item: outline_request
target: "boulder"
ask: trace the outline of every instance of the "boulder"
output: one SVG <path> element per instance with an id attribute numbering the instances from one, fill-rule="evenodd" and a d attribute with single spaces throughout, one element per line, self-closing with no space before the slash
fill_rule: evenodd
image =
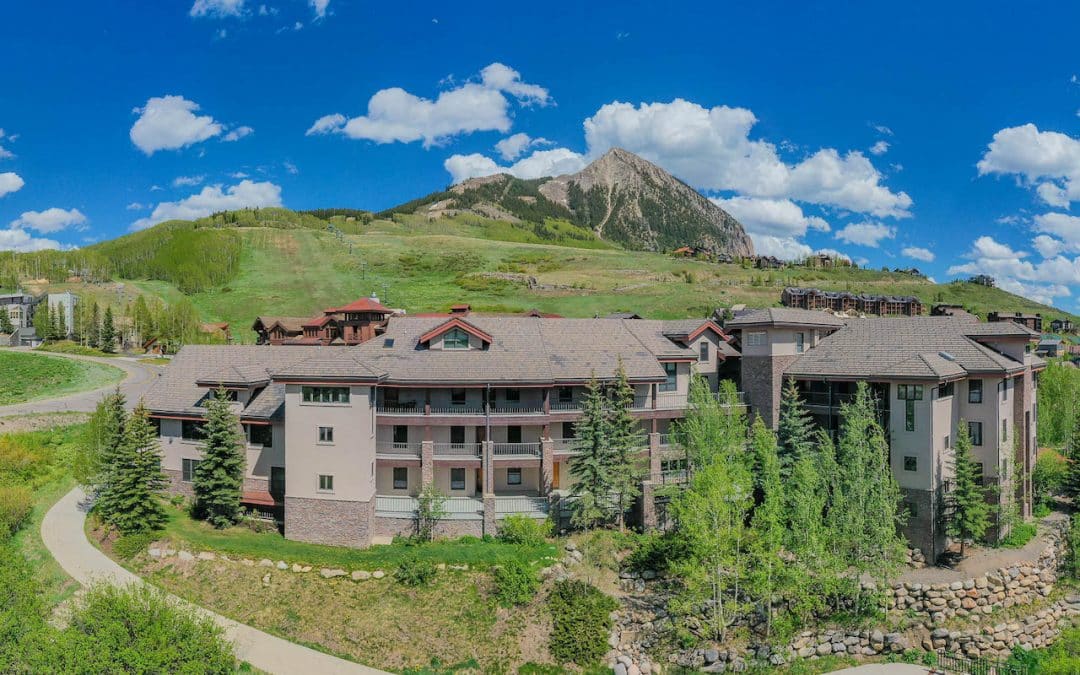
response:
<path id="1" fill-rule="evenodd" d="M 283 561 L 278 561 L 276 565 L 276 568 L 283 571 L 288 569 L 288 565 Z"/>
<path id="2" fill-rule="evenodd" d="M 180 561 L 186 562 L 190 562 L 195 560 L 195 556 L 189 552 L 184 550 L 180 551 L 178 556 Z"/>
<path id="3" fill-rule="evenodd" d="M 198 553 L 198 560 L 203 561 L 210 561 L 215 559 L 216 555 L 212 552 L 204 552 L 206 551 Z"/>
<path id="4" fill-rule="evenodd" d="M 381 579 L 385 577 L 385 572 L 381 570 L 377 570 L 373 572 L 372 573 L 372 578 L 377 579 Z"/>
<path id="5" fill-rule="evenodd" d="M 159 558 L 163 557 L 163 551 L 159 548 L 151 547 L 148 551 L 148 555 L 153 558 Z"/>
<path id="6" fill-rule="evenodd" d="M 371 574 L 364 570 L 357 570 L 352 572 L 351 577 L 354 581 L 359 581 L 366 580 L 371 578 Z"/>
<path id="7" fill-rule="evenodd" d="M 320 570 L 320 574 L 324 579 L 328 579 L 346 576 L 347 573 L 341 569 L 328 569 L 324 568 Z"/>
<path id="8" fill-rule="evenodd" d="M 260 567 L 272 567 L 275 565 L 274 564 L 271 560 L 267 559 L 263 559 L 258 562 Z"/>

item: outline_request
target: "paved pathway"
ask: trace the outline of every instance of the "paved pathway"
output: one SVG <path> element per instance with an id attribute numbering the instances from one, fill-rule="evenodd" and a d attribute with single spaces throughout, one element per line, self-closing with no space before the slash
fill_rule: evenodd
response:
<path id="1" fill-rule="evenodd" d="M 928 667 L 909 664 L 885 663 L 879 664 L 870 664 L 834 671 L 832 675 L 926 675 L 932 671 Z"/>
<path id="2" fill-rule="evenodd" d="M 136 359 L 128 357 L 94 357 L 46 352 L 38 352 L 44 355 L 94 362 L 116 367 L 126 372 L 125 378 L 119 385 L 127 400 L 129 408 L 133 407 L 163 371 L 162 367 L 139 363 Z M 117 385 L 112 384 L 98 389 L 75 393 L 53 398 L 0 407 L 0 417 L 58 412 L 92 412 L 105 394 L 115 389 Z"/>
<path id="3" fill-rule="evenodd" d="M 52 507 L 43 519 L 41 531 L 44 544 L 61 567 L 74 579 L 84 585 L 97 581 L 123 585 L 144 583 L 141 578 L 115 563 L 87 540 L 84 529 L 86 496 L 81 489 L 75 488 Z M 384 675 L 381 671 L 325 654 L 263 632 L 195 606 L 175 596 L 169 596 L 174 602 L 191 607 L 212 619 L 225 630 L 226 636 L 233 644 L 237 657 L 266 672 L 285 675 L 298 674 L 334 675 L 339 674 Z"/>

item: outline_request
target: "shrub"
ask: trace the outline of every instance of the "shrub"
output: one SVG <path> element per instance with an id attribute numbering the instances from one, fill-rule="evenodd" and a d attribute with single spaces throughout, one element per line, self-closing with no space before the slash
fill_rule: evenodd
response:
<path id="1" fill-rule="evenodd" d="M 8 487 L 0 487 L 0 540 L 15 533 L 25 522 L 29 517 L 33 507 L 33 498 L 29 489 L 19 486 L 12 486 Z"/>
<path id="2" fill-rule="evenodd" d="M 1048 449 L 1039 453 L 1032 476 L 1035 500 L 1038 505 L 1049 505 L 1053 497 L 1059 490 L 1068 471 L 1068 462 L 1057 452 Z"/>
<path id="3" fill-rule="evenodd" d="M 652 533 L 642 537 L 625 561 L 626 566 L 630 569 L 636 571 L 653 570 L 659 572 L 666 572 L 671 564 L 687 557 L 687 546 L 684 538 L 676 537 L 669 533 Z"/>
<path id="4" fill-rule="evenodd" d="M 551 523 L 547 520 L 540 520 L 519 514 L 508 515 L 503 521 L 498 532 L 498 539 L 506 543 L 516 544 L 535 547 L 544 545 L 547 537 L 551 534 Z"/>
<path id="5" fill-rule="evenodd" d="M 435 577 L 437 570 L 434 562 L 413 556 L 409 556 L 401 560 L 395 574 L 397 581 L 405 585 L 414 587 L 426 585 Z"/>
<path id="6" fill-rule="evenodd" d="M 516 558 L 510 558 L 494 568 L 493 574 L 495 585 L 495 596 L 501 606 L 508 607 L 526 604 L 532 600 L 536 593 L 539 586 L 539 581 L 536 574 L 528 564 Z"/>
<path id="7" fill-rule="evenodd" d="M 1034 523 L 1018 522 L 1011 529 L 1008 535 L 999 542 L 999 547 L 1016 549 L 1021 548 L 1027 544 L 1037 533 L 1037 527 Z"/>
<path id="8" fill-rule="evenodd" d="M 146 551 L 155 538 L 155 533 L 150 532 L 124 535 L 116 540 L 113 545 L 113 552 L 119 557 L 123 559 L 129 559 L 141 552 Z"/>
<path id="9" fill-rule="evenodd" d="M 608 650 L 608 639 L 613 622 L 610 615 L 618 606 L 617 602 L 588 583 L 578 580 L 569 580 L 557 582 L 548 599 L 548 606 L 552 616 L 553 624 L 549 646 L 552 656 L 562 663 L 570 662 L 584 666 L 596 664 Z"/>

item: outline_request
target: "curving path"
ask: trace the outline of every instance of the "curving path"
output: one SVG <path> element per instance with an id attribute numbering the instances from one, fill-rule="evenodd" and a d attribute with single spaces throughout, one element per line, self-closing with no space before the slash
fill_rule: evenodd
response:
<path id="1" fill-rule="evenodd" d="M 119 585 L 144 584 L 141 578 L 117 564 L 89 542 L 85 536 L 84 523 L 86 517 L 87 499 L 81 488 L 75 488 L 54 505 L 44 517 L 41 528 L 43 542 L 54 558 L 69 575 L 84 586 L 96 582 L 105 582 Z M 372 675 L 385 675 L 381 671 L 323 653 L 288 641 L 234 621 L 170 595 L 170 599 L 179 604 L 190 607 L 210 618 L 223 628 L 238 658 L 263 671 L 285 675 L 317 673 L 321 675 L 349 674 Z"/>
<path id="2" fill-rule="evenodd" d="M 133 407 L 163 371 L 162 367 L 139 363 L 136 359 L 127 357 L 95 357 L 47 352 L 33 352 L 32 350 L 20 348 L 16 350 L 31 353 L 39 353 L 44 356 L 66 358 L 76 360 L 90 361 L 116 367 L 124 371 L 126 375 L 119 385 L 127 400 L 129 409 Z M 102 397 L 116 388 L 117 383 L 93 390 L 73 393 L 58 397 L 4 406 L 0 406 L 0 417 L 59 412 L 93 412 Z"/>

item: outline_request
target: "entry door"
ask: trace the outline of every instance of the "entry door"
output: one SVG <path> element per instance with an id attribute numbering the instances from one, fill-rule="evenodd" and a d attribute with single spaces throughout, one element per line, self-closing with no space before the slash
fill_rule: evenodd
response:
<path id="1" fill-rule="evenodd" d="M 553 474 L 552 485 L 553 489 L 558 489 L 560 486 L 560 472 L 561 462 L 553 462 Z"/>
<path id="2" fill-rule="evenodd" d="M 475 495 L 482 496 L 483 492 L 483 468 L 475 468 Z"/>

